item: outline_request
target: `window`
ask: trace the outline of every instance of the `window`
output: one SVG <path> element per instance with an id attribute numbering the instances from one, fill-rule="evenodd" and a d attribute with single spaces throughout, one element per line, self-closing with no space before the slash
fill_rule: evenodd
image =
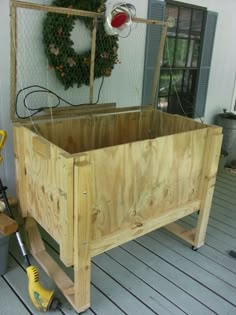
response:
<path id="1" fill-rule="evenodd" d="M 204 116 L 207 99 L 208 85 L 210 73 L 215 34 L 217 23 L 218 14 L 201 7 L 188 5 L 181 2 L 156 0 L 148 0 L 148 19 L 164 20 L 167 15 L 173 16 L 176 22 L 174 27 L 169 29 L 167 37 L 160 78 L 155 100 L 155 106 L 162 110 L 183 115 L 195 118 Z M 151 104 L 152 100 L 151 97 L 156 64 L 155 63 L 156 57 L 160 48 L 160 42 L 162 30 L 161 26 L 157 27 L 149 24 L 147 28 L 143 82 L 142 104 Z"/>
<path id="2" fill-rule="evenodd" d="M 167 111 L 171 113 L 185 115 L 192 117 L 197 116 L 195 110 L 195 102 L 196 90 L 199 73 L 201 48 L 203 40 L 203 34 L 206 10 L 203 8 L 192 7 L 179 3 L 171 2 L 166 4 L 166 17 L 172 17 L 175 21 L 175 25 L 171 28 L 168 29 L 163 59 L 160 76 L 158 100 L 158 107 L 162 110 Z"/>

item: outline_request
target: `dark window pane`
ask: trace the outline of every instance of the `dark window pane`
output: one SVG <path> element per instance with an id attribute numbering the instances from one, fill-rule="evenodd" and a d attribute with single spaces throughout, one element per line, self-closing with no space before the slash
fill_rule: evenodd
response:
<path id="1" fill-rule="evenodd" d="M 192 67 L 197 67 L 198 61 L 200 50 L 200 41 L 196 40 L 198 41 L 194 41 L 194 46 L 192 58 Z"/>
<path id="2" fill-rule="evenodd" d="M 200 44 L 199 40 L 190 40 L 188 51 L 187 62 L 186 66 L 189 67 L 197 67 L 198 58 L 199 54 Z"/>
<path id="3" fill-rule="evenodd" d="M 180 93 L 182 89 L 182 84 L 184 71 L 182 70 L 173 70 L 172 73 L 171 88 L 171 92 L 170 92 L 173 96 L 173 94 Z"/>
<path id="4" fill-rule="evenodd" d="M 164 53 L 163 61 L 162 65 L 163 67 L 173 65 L 174 57 L 175 40 L 175 38 L 166 38 L 166 43 Z"/>
<path id="5" fill-rule="evenodd" d="M 191 9 L 187 8 L 182 8 L 181 6 L 180 11 L 180 13 L 178 26 L 178 30 L 177 32 L 178 36 L 184 37 L 188 37 L 189 35 L 190 26 L 191 18 Z"/>
<path id="6" fill-rule="evenodd" d="M 178 7 L 176 6 L 168 5 L 166 9 L 166 18 L 170 17 L 174 19 L 175 20 L 175 24 L 172 28 L 168 28 L 168 32 L 167 35 L 170 36 L 175 36 L 176 34 L 177 25 L 178 15 Z"/>
<path id="7" fill-rule="evenodd" d="M 159 96 L 168 96 L 169 92 L 170 76 L 170 72 L 168 71 L 162 71 L 161 74 L 159 89 Z"/>
<path id="8" fill-rule="evenodd" d="M 176 51 L 175 60 L 175 66 L 180 67 L 184 67 L 186 63 L 187 59 L 188 41 L 187 39 L 177 39 Z"/>
<path id="9" fill-rule="evenodd" d="M 203 11 L 195 10 L 193 12 L 192 22 L 191 33 L 191 37 L 194 38 L 200 38 L 202 26 L 203 16 Z"/>
<path id="10" fill-rule="evenodd" d="M 188 70 L 187 69 L 184 73 L 183 89 L 183 93 L 188 93 L 189 85 L 189 81 L 190 71 Z"/>

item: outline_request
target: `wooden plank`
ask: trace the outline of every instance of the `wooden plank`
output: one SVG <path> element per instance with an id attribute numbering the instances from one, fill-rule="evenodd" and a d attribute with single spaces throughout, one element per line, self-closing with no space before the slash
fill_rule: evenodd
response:
<path id="1" fill-rule="evenodd" d="M 27 197 L 26 193 L 27 191 L 26 180 L 27 180 L 25 164 L 25 128 L 20 126 L 21 125 L 16 125 L 13 129 L 14 151 L 15 164 L 16 172 L 16 190 L 18 198 L 19 205 L 19 209 L 22 216 L 24 218 L 27 214 Z"/>
<path id="2" fill-rule="evenodd" d="M 95 63 L 96 45 L 97 27 L 97 18 L 94 18 L 93 23 L 92 40 L 91 53 L 90 70 L 90 86 L 89 101 L 92 105 L 94 101 L 93 100 L 94 82 L 94 69 Z"/>
<path id="3" fill-rule="evenodd" d="M 22 1 L 16 1 L 16 6 L 20 8 L 25 8 L 43 11 L 59 13 L 60 14 L 69 14 L 79 16 L 92 17 L 101 18 L 105 17 L 103 13 L 99 13 L 86 11 L 81 10 L 69 9 L 62 7 L 55 7 L 37 4 L 24 2 Z M 141 18 L 135 17 L 132 20 L 136 23 L 142 23 L 149 24 L 162 25 L 167 26 L 169 22 L 154 20 L 149 20 Z"/>
<path id="4" fill-rule="evenodd" d="M 182 239 L 191 244 L 194 245 L 194 239 L 196 230 L 195 228 L 187 230 L 182 227 L 179 225 L 175 223 L 172 223 L 165 226 L 165 229 L 171 232 Z"/>
<path id="5" fill-rule="evenodd" d="M 134 112 L 142 110 L 148 110 L 152 109 L 152 105 L 146 105 L 142 106 L 136 106 L 122 107 L 116 108 L 114 107 L 110 108 L 104 107 L 106 108 L 99 108 L 95 111 L 91 105 L 91 109 L 89 109 L 89 108 L 77 113 L 77 117 L 82 115 L 87 116 L 95 115 L 96 113 L 99 115 L 117 113 L 115 114 L 130 112 Z M 58 111 L 58 115 L 57 113 L 55 117 L 54 115 L 54 123 L 58 120 L 64 119 L 65 120 L 69 119 L 74 118 L 75 114 L 73 110 L 71 112 L 69 111 Z M 51 114 L 49 115 L 35 116 L 33 117 L 33 121 L 42 121 L 40 122 L 47 121 L 51 121 Z M 32 120 L 28 119 L 24 119 L 16 118 L 12 120 L 15 124 L 16 123 L 20 122 L 30 126 L 32 124 Z"/>
<path id="6" fill-rule="evenodd" d="M 74 168 L 74 283 L 75 293 L 74 295 L 76 311 L 82 312 L 89 308 L 90 304 L 90 290 L 91 268 L 90 246 L 91 238 L 90 232 L 92 215 L 92 175 L 92 164 L 90 164 L 87 157 L 82 157 L 76 160 Z"/>
<path id="7" fill-rule="evenodd" d="M 15 119 L 16 107 L 16 88 L 17 90 L 16 84 L 18 75 L 17 74 L 17 60 L 16 56 L 17 52 L 17 14 L 15 4 L 16 4 L 16 0 L 11 0 L 10 3 L 10 9 L 11 19 L 10 23 L 11 45 L 11 53 L 10 57 L 11 63 L 10 62 L 11 66 L 10 89 L 10 105 L 11 103 L 10 111 L 10 117 L 12 121 Z"/>
<path id="8" fill-rule="evenodd" d="M 198 248 L 204 244 L 208 221 L 210 213 L 215 184 L 216 180 L 216 176 L 219 162 L 221 147 L 223 137 L 221 128 L 218 129 L 214 128 L 208 129 L 208 134 L 206 146 L 206 151 L 204 160 L 202 176 L 201 181 L 201 190 L 200 197 L 202 201 L 199 215 L 196 228 L 195 239 L 195 247 Z"/>
<path id="9" fill-rule="evenodd" d="M 151 103 L 153 107 L 154 108 L 156 104 L 156 96 L 157 92 L 158 84 L 160 77 L 160 69 L 161 63 L 163 56 L 164 49 L 166 36 L 167 34 L 168 25 L 166 25 L 162 27 L 162 33 L 160 43 L 160 47 L 158 51 L 157 58 L 156 67 L 154 75 L 152 90 L 151 101 Z"/>
<path id="10" fill-rule="evenodd" d="M 8 235 L 12 234 L 16 232 L 18 228 L 16 221 L 11 218 L 4 213 L 0 213 L 0 233 L 2 233 L 4 235 Z"/>
<path id="11" fill-rule="evenodd" d="M 59 171 L 58 176 L 58 182 L 60 186 L 60 190 L 62 196 L 60 200 L 60 224 L 61 228 L 60 239 L 60 257 L 63 262 L 67 267 L 73 265 L 74 261 L 74 228 L 73 224 L 74 220 L 74 185 L 74 159 L 69 156 L 71 155 L 64 154 L 60 154 L 58 158 L 58 170 L 63 170 L 63 172 Z"/>
<path id="12" fill-rule="evenodd" d="M 173 255 L 173 252 L 161 244 L 147 236 L 145 236 L 137 240 L 137 243 L 152 251 L 152 253 L 157 253 L 155 257 L 146 253 L 149 257 L 145 259 L 150 261 L 149 266 L 156 269 L 160 272 L 163 272 L 163 268 L 165 267 L 165 273 L 163 273 L 168 279 L 173 279 L 175 283 L 179 285 L 184 291 L 189 293 L 211 310 L 217 313 L 223 314 L 234 313 L 236 308 L 235 307 L 235 288 L 233 288 L 222 281 L 218 281 L 219 279 L 212 277 L 206 273 L 200 268 L 178 255 Z M 211 292 L 220 290 L 220 295 L 213 292 Z M 138 246 L 134 248 L 137 250 L 142 246 Z M 128 245 L 123 246 L 127 249 Z M 228 293 L 225 300 L 226 292 Z M 198 273 L 200 269 L 202 273 Z M 209 283 L 213 284 L 209 287 Z"/>
<path id="13" fill-rule="evenodd" d="M 95 264 L 105 272 L 119 283 L 129 292 L 135 296 L 145 305 L 156 314 L 166 315 L 175 314 L 185 314 L 184 312 L 173 304 L 168 299 L 164 298 L 162 294 L 160 294 L 156 291 L 157 287 L 153 288 L 146 282 L 146 278 L 140 279 L 142 275 L 138 272 L 136 277 L 133 271 L 139 267 L 134 265 L 134 269 L 128 269 L 124 259 L 118 258 L 118 261 L 112 258 L 108 252 L 108 255 L 100 255 L 93 260 Z M 119 253 L 122 249 L 117 249 Z M 117 253 L 116 257 L 119 255 Z"/>
<path id="14" fill-rule="evenodd" d="M 0 314 L 3 315 L 9 315 L 9 314 L 13 315 L 17 315 L 21 314 L 22 315 L 26 315 L 31 314 L 27 309 L 22 303 L 21 301 L 15 293 L 7 283 L 8 280 L 6 276 L 2 277 L 0 277 L 0 293 L 1 291 L 0 298 L 0 303 L 1 307 Z M 4 278 L 5 279 L 7 280 L 5 282 Z"/>
<path id="15" fill-rule="evenodd" d="M 143 223 L 132 226 L 109 235 L 92 242 L 91 245 L 91 256 L 95 256 L 106 251 L 143 235 L 150 232 L 155 229 L 159 228 L 177 220 L 192 213 L 197 211 L 199 207 L 200 203 L 199 201 L 194 201 L 196 202 L 189 203 L 184 206 L 178 207 L 179 208 L 170 209 L 159 215 L 143 222 Z"/>
<path id="16" fill-rule="evenodd" d="M 16 6 L 18 8 L 23 8 L 32 10 L 36 10 L 50 12 L 61 14 L 65 14 L 77 16 L 89 17 L 94 18 L 94 17 L 101 18 L 103 17 L 103 14 L 94 12 L 80 10 L 63 7 L 49 6 L 38 4 L 21 1 L 14 1 L 12 4 L 12 6 Z"/>
<path id="17" fill-rule="evenodd" d="M 133 22 L 138 23 L 152 24 L 159 25 L 168 26 L 168 22 L 155 20 L 141 18 L 135 17 L 133 17 L 132 20 Z"/>
<path id="18" fill-rule="evenodd" d="M 43 111 L 47 113 L 48 113 L 51 111 L 57 115 L 62 112 L 67 113 L 68 113 L 68 110 L 76 115 L 82 114 L 89 113 L 93 110 L 94 115 L 97 111 L 107 109 L 115 109 L 116 107 L 116 103 L 105 103 L 103 104 L 91 104 L 76 106 L 63 106 L 51 108 L 50 109 L 48 108 Z"/>

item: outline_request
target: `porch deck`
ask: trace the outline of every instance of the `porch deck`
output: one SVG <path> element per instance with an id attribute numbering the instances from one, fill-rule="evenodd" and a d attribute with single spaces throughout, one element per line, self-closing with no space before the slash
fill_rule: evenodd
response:
<path id="1" fill-rule="evenodd" d="M 136 315 L 158 314 L 163 315 L 171 314 L 176 315 L 184 314 L 197 315 L 209 314 L 232 315 L 236 314 L 236 260 L 228 255 L 229 250 L 236 249 L 236 174 L 231 174 L 224 172 L 219 172 L 217 180 L 212 210 L 207 233 L 206 244 L 195 253 L 188 245 L 164 229 L 158 230 L 94 258 L 92 266 L 91 299 L 91 308 L 84 314 L 111 315 L 119 315 L 123 314 Z M 35 309 L 30 302 L 27 290 L 27 278 L 23 264 L 23 260 L 17 247 L 13 236 L 10 248 L 8 272 L 0 278 L 0 315 L 11 315 L 42 314 Z M 57 294 L 62 302 L 61 309 L 50 313 L 52 314 L 77 314 L 56 289 Z M 39 267 L 41 283 L 48 288 L 53 288 L 53 284 Z M 188 227 L 192 226 L 196 220 L 196 214 L 181 220 L 181 224 Z M 58 258 L 58 253 L 52 245 L 52 240 L 46 239 L 47 247 L 53 256 Z"/>

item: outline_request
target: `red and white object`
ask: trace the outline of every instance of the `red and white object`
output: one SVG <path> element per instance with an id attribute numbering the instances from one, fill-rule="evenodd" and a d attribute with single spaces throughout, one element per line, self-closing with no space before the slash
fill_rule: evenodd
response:
<path id="1" fill-rule="evenodd" d="M 131 27 L 132 21 L 132 19 L 135 15 L 136 11 L 135 7 L 131 4 L 125 3 L 126 2 L 122 3 L 118 3 L 115 5 L 107 8 L 105 20 L 105 29 L 107 34 L 110 35 L 119 35 L 123 33 L 126 30 Z"/>

